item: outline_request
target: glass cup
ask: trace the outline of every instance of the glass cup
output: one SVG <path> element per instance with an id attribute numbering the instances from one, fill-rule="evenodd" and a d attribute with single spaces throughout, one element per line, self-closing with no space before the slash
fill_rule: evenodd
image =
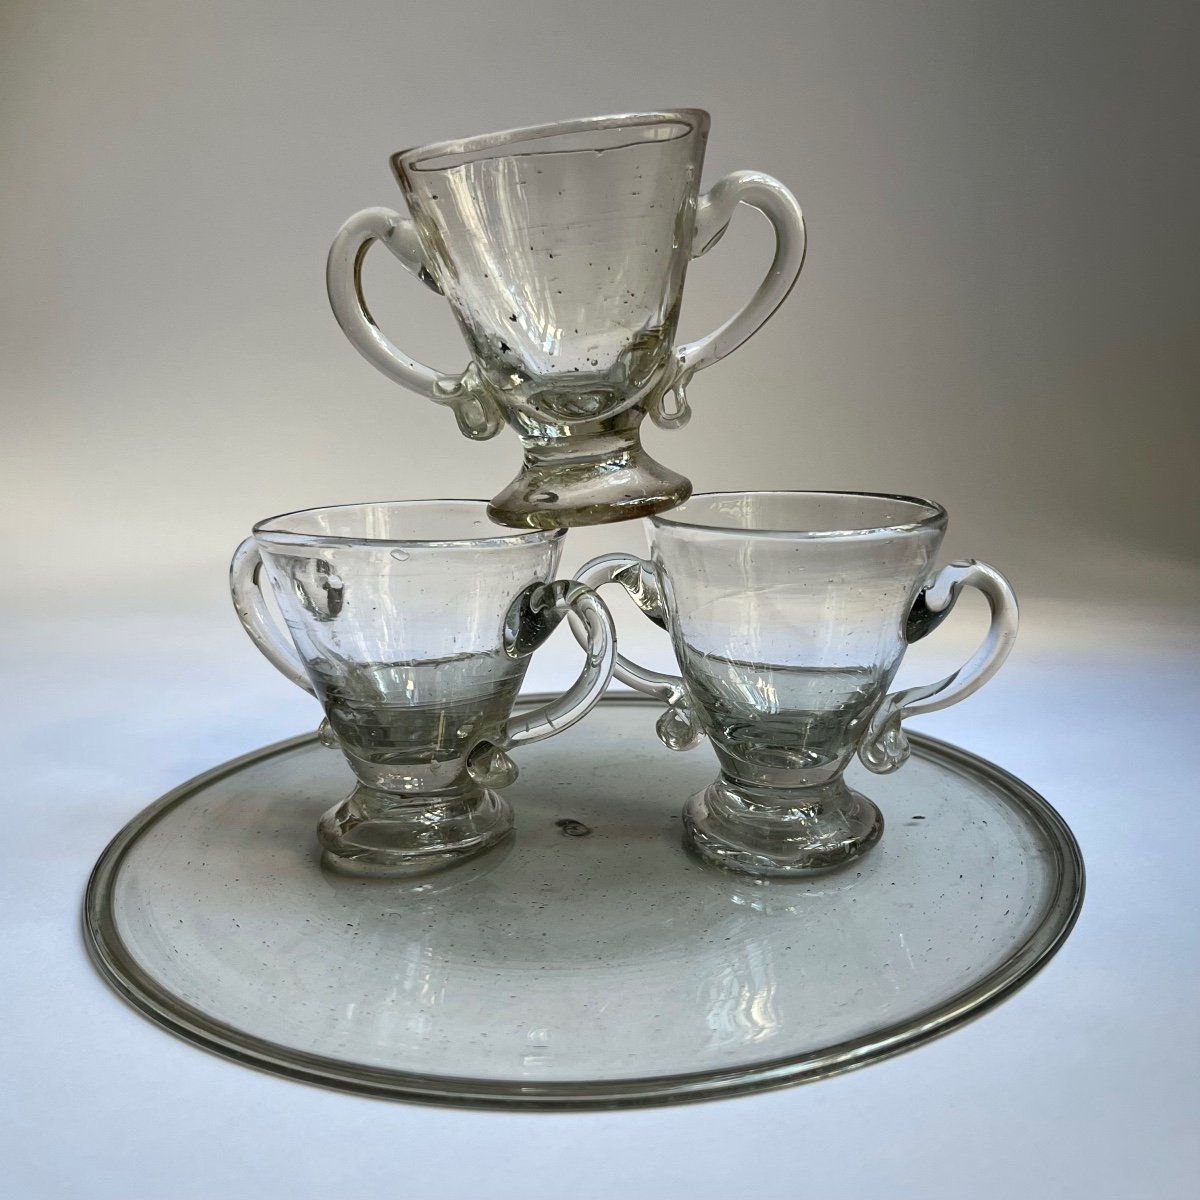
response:
<path id="1" fill-rule="evenodd" d="M 972 560 L 932 569 L 948 521 L 944 508 L 922 499 L 854 493 L 746 492 L 699 495 L 648 522 L 650 559 L 610 553 L 585 564 L 576 578 L 592 587 L 619 581 L 646 615 L 670 633 L 682 677 L 651 671 L 619 655 L 614 673 L 622 681 L 669 704 L 656 728 L 669 749 L 689 749 L 707 734 L 721 764 L 718 779 L 684 805 L 685 840 L 704 859 L 751 875 L 782 876 L 833 867 L 860 856 L 880 838 L 884 822 L 874 803 L 845 784 L 842 774 L 855 752 L 871 771 L 882 774 L 898 768 L 910 754 L 902 719 L 947 707 L 979 689 L 1005 661 L 1016 635 L 1017 605 L 1009 584 L 994 568 Z M 944 620 L 965 585 L 980 589 L 991 607 L 991 626 L 982 647 L 964 667 L 936 684 L 888 693 L 906 648 Z"/>
<path id="2" fill-rule="evenodd" d="M 348 505 L 297 512 L 260 521 L 235 553 L 231 568 L 231 593 L 242 625 L 263 654 L 290 680 L 316 697 L 325 709 L 321 740 L 342 750 L 358 781 L 351 795 L 322 816 L 317 834 L 327 864 L 355 873 L 394 875 L 440 867 L 476 854 L 502 839 L 513 826 L 511 808 L 495 791 L 515 781 L 517 770 L 506 752 L 562 731 L 582 718 L 601 697 L 611 677 L 616 651 L 611 617 L 595 592 L 573 581 L 555 580 L 564 530 L 515 532 L 492 524 L 483 501 L 440 500 Z M 587 661 L 579 678 L 558 700 L 530 711 L 512 713 L 531 656 L 569 611 L 581 622 Z M 261 586 L 264 567 L 291 639 L 284 636 L 267 607 Z"/>
<path id="3" fill-rule="evenodd" d="M 518 432 L 524 451 L 524 470 L 492 503 L 491 514 L 506 525 L 541 528 L 598 523 L 646 515 L 675 505 L 690 495 L 691 483 L 646 455 L 638 431 L 645 414 L 664 428 L 682 425 L 689 415 L 685 389 L 693 374 L 733 352 L 767 320 L 790 292 L 804 261 L 805 233 L 800 207 L 784 185 L 761 172 L 734 171 L 701 195 L 699 186 L 710 118 L 703 110 L 685 110 L 583 119 L 448 142 L 395 154 L 390 161 L 412 217 L 375 207 L 351 216 L 334 240 L 328 260 L 328 293 L 335 316 L 351 342 L 383 373 L 424 396 L 452 407 L 464 436 L 489 439 L 507 422 Z M 433 370 L 396 348 L 378 328 L 362 296 L 362 257 L 374 240 L 386 246 L 406 268 L 449 301 L 471 351 L 471 363 L 459 375 Z M 686 266 L 718 242 L 740 201 L 760 210 L 775 228 L 776 252 L 767 276 L 744 308 L 709 336 L 684 345 L 674 345 Z"/>

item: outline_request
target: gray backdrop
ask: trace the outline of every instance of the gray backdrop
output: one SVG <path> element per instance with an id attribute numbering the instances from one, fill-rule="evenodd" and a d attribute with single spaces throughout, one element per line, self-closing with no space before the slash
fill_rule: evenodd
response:
<path id="1" fill-rule="evenodd" d="M 650 448 L 705 488 L 751 486 L 896 490 L 939 498 L 953 515 L 948 553 L 984 556 L 1011 573 L 1034 623 L 1041 603 L 1188 607 L 1196 581 L 1198 320 L 1196 7 L 1192 4 L 1073 2 L 835 3 L 614 0 L 587 8 L 554 0 L 462 4 L 6 0 L 0 7 L 4 297 L 0 325 L 10 586 L 25 604 L 218 611 L 228 554 L 255 518 L 296 507 L 361 499 L 493 494 L 517 467 L 514 435 L 475 445 L 459 438 L 449 414 L 393 386 L 356 355 L 334 324 L 323 293 L 324 254 L 339 223 L 358 207 L 399 203 L 386 155 L 413 144 L 573 115 L 696 104 L 714 113 L 706 180 L 743 166 L 775 173 L 798 194 L 810 224 L 810 259 L 790 300 L 754 340 L 695 381 L 693 423 L 681 433 L 648 432 Z M 366 277 L 379 320 L 404 347 L 448 369 L 464 365 L 464 347 L 445 306 L 377 250 Z M 704 333 L 747 296 L 770 258 L 765 222 L 743 209 L 725 241 L 690 273 L 683 333 Z M 573 536 L 570 560 L 641 536 L 631 527 Z"/>

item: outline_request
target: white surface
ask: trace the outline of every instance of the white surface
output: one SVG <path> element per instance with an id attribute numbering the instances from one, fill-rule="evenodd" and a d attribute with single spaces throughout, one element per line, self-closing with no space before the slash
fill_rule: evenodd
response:
<path id="1" fill-rule="evenodd" d="M 412 1196 L 431 1197 L 864 1197 L 1007 1200 L 1013 1197 L 1192 1197 L 1200 1160 L 1194 1134 L 1200 1119 L 1195 1001 L 1200 975 L 1195 913 L 1200 895 L 1194 863 L 1200 825 L 1196 796 L 1200 669 L 1195 630 L 1074 623 L 1035 622 L 1000 677 L 964 705 L 916 724 L 1005 765 L 1046 795 L 1073 826 L 1090 874 L 1088 898 L 1077 930 L 1047 969 L 1007 1004 L 942 1039 L 897 1058 L 830 1081 L 744 1098 L 669 1109 L 565 1115 L 464 1112 L 355 1098 L 272 1077 L 219 1059 L 165 1033 L 120 1001 L 91 969 L 77 929 L 85 875 L 111 835 L 159 793 L 215 763 L 315 724 L 314 704 L 258 658 L 226 610 L 213 608 L 188 618 L 42 622 L 6 639 L 9 800 L 0 891 L 8 964 L 3 991 L 5 1110 L 0 1128 L 0 1189 L 6 1196 L 136 1200 Z M 574 667 L 571 643 L 560 639 L 535 668 L 534 685 L 562 682 Z M 920 675 L 951 663 L 968 635 L 960 630 L 918 666 Z M 625 618 L 629 645 L 650 645 Z"/>

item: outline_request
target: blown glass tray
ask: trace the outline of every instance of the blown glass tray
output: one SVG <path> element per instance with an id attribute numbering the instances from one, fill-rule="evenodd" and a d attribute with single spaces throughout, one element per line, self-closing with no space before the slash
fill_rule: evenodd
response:
<path id="1" fill-rule="evenodd" d="M 654 738 L 656 704 L 612 695 L 581 726 L 522 752 L 520 780 L 506 793 L 517 815 L 516 835 L 477 859 L 438 874 L 400 882 L 342 877 L 322 869 L 313 832 L 318 818 L 353 782 L 342 758 L 307 735 L 256 751 L 182 785 L 137 816 L 103 852 L 87 888 L 84 931 L 95 963 L 119 992 L 153 1020 L 208 1050 L 291 1077 L 359 1093 L 471 1106 L 541 1108 L 610 1107 L 704 1099 L 816 1079 L 913 1047 L 977 1015 L 1028 980 L 1067 938 L 1083 898 L 1083 867 L 1074 838 L 1054 809 L 1015 777 L 960 749 L 913 734 L 914 758 L 893 776 L 849 775 L 882 808 L 887 826 L 878 848 L 841 871 L 805 879 L 757 883 L 699 863 L 680 845 L 680 805 L 713 777 L 711 752 L 669 753 Z"/>

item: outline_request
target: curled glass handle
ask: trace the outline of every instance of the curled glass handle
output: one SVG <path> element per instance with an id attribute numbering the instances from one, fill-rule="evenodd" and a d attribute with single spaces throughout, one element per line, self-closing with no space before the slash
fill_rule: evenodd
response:
<path id="1" fill-rule="evenodd" d="M 616 636 L 611 614 L 595 591 L 575 581 L 557 580 L 527 589 L 511 611 L 505 634 L 505 648 L 508 653 L 516 655 L 526 652 L 530 644 L 539 645 L 567 615 L 582 626 L 581 642 L 586 652 L 583 669 L 573 686 L 551 703 L 511 717 L 507 723 L 504 749 L 539 741 L 564 730 L 578 721 L 595 706 L 610 682 L 616 661 Z"/>
<path id="2" fill-rule="evenodd" d="M 261 579 L 263 566 L 259 549 L 253 537 L 248 537 L 239 546 L 232 559 L 230 570 L 230 586 L 235 609 L 243 627 L 262 654 L 286 677 L 302 689 L 315 696 L 315 691 L 306 671 L 289 639 L 280 631 L 267 606 L 262 591 Z"/>
<path id="3" fill-rule="evenodd" d="M 362 267 L 366 252 L 376 240 L 386 246 L 405 268 L 439 294 L 439 286 L 426 261 L 413 220 L 387 208 L 377 207 L 360 211 L 345 222 L 332 242 L 327 262 L 326 282 L 330 304 L 338 323 L 352 344 L 381 372 L 402 385 L 453 410 L 461 432 L 472 440 L 485 440 L 498 433 L 504 422 L 499 406 L 483 391 L 477 368 L 472 363 L 462 375 L 440 373 L 399 350 L 379 328 L 367 306 L 362 286 Z"/>
<path id="4" fill-rule="evenodd" d="M 647 668 L 618 653 L 613 673 L 622 682 L 642 693 L 665 703 L 668 707 L 657 722 L 656 729 L 660 739 L 669 749 L 686 750 L 696 746 L 703 737 L 703 732 L 689 704 L 683 678 Z M 627 553 L 610 553 L 590 560 L 576 574 L 577 581 L 597 590 L 606 583 L 620 583 L 644 614 L 662 628 L 667 629 L 666 612 L 656 570 L 652 563 Z M 582 640 L 583 632 L 573 618 L 572 628 L 578 640 Z"/>
<path id="5" fill-rule="evenodd" d="M 574 581 L 557 580 L 547 584 L 535 584 L 526 589 L 509 608 L 504 629 L 504 650 L 514 658 L 530 653 L 549 636 L 566 615 L 579 624 L 578 636 L 587 653 L 580 676 L 563 694 L 549 703 L 509 717 L 502 738 L 477 743 L 468 758 L 468 772 L 483 786 L 504 787 L 515 781 L 518 767 L 507 757 L 507 750 L 548 738 L 569 728 L 590 712 L 605 692 L 612 676 L 616 658 L 616 637 L 613 622 L 606 605 L 594 591 Z"/>
<path id="6" fill-rule="evenodd" d="M 984 595 L 992 614 L 988 633 L 973 657 L 959 670 L 934 684 L 897 691 L 886 696 L 872 717 L 859 751 L 860 759 L 869 770 L 882 774 L 892 772 L 909 758 L 910 747 L 901 725 L 903 719 L 949 707 L 980 689 L 1000 668 L 1014 645 L 1018 624 L 1018 605 L 1010 584 L 1000 572 L 985 563 L 969 560 L 950 564 L 935 574 L 920 592 L 907 619 L 905 634 L 908 643 L 924 637 L 948 615 L 963 587 L 974 587 Z"/>
<path id="7" fill-rule="evenodd" d="M 675 349 L 676 364 L 672 380 L 649 411 L 652 419 L 663 428 L 678 428 L 691 417 L 685 390 L 693 375 L 735 351 L 768 320 L 789 294 L 803 266 L 806 250 L 806 228 L 798 201 L 784 185 L 771 176 L 755 171 L 736 171 L 724 177 L 698 199 L 691 255 L 698 258 L 712 248 L 725 233 L 737 204 L 744 203 L 759 210 L 773 224 L 776 240 L 775 253 L 769 271 L 748 303 L 713 333 Z M 664 406 L 666 392 L 674 395 L 674 406 L 669 413 Z"/>

